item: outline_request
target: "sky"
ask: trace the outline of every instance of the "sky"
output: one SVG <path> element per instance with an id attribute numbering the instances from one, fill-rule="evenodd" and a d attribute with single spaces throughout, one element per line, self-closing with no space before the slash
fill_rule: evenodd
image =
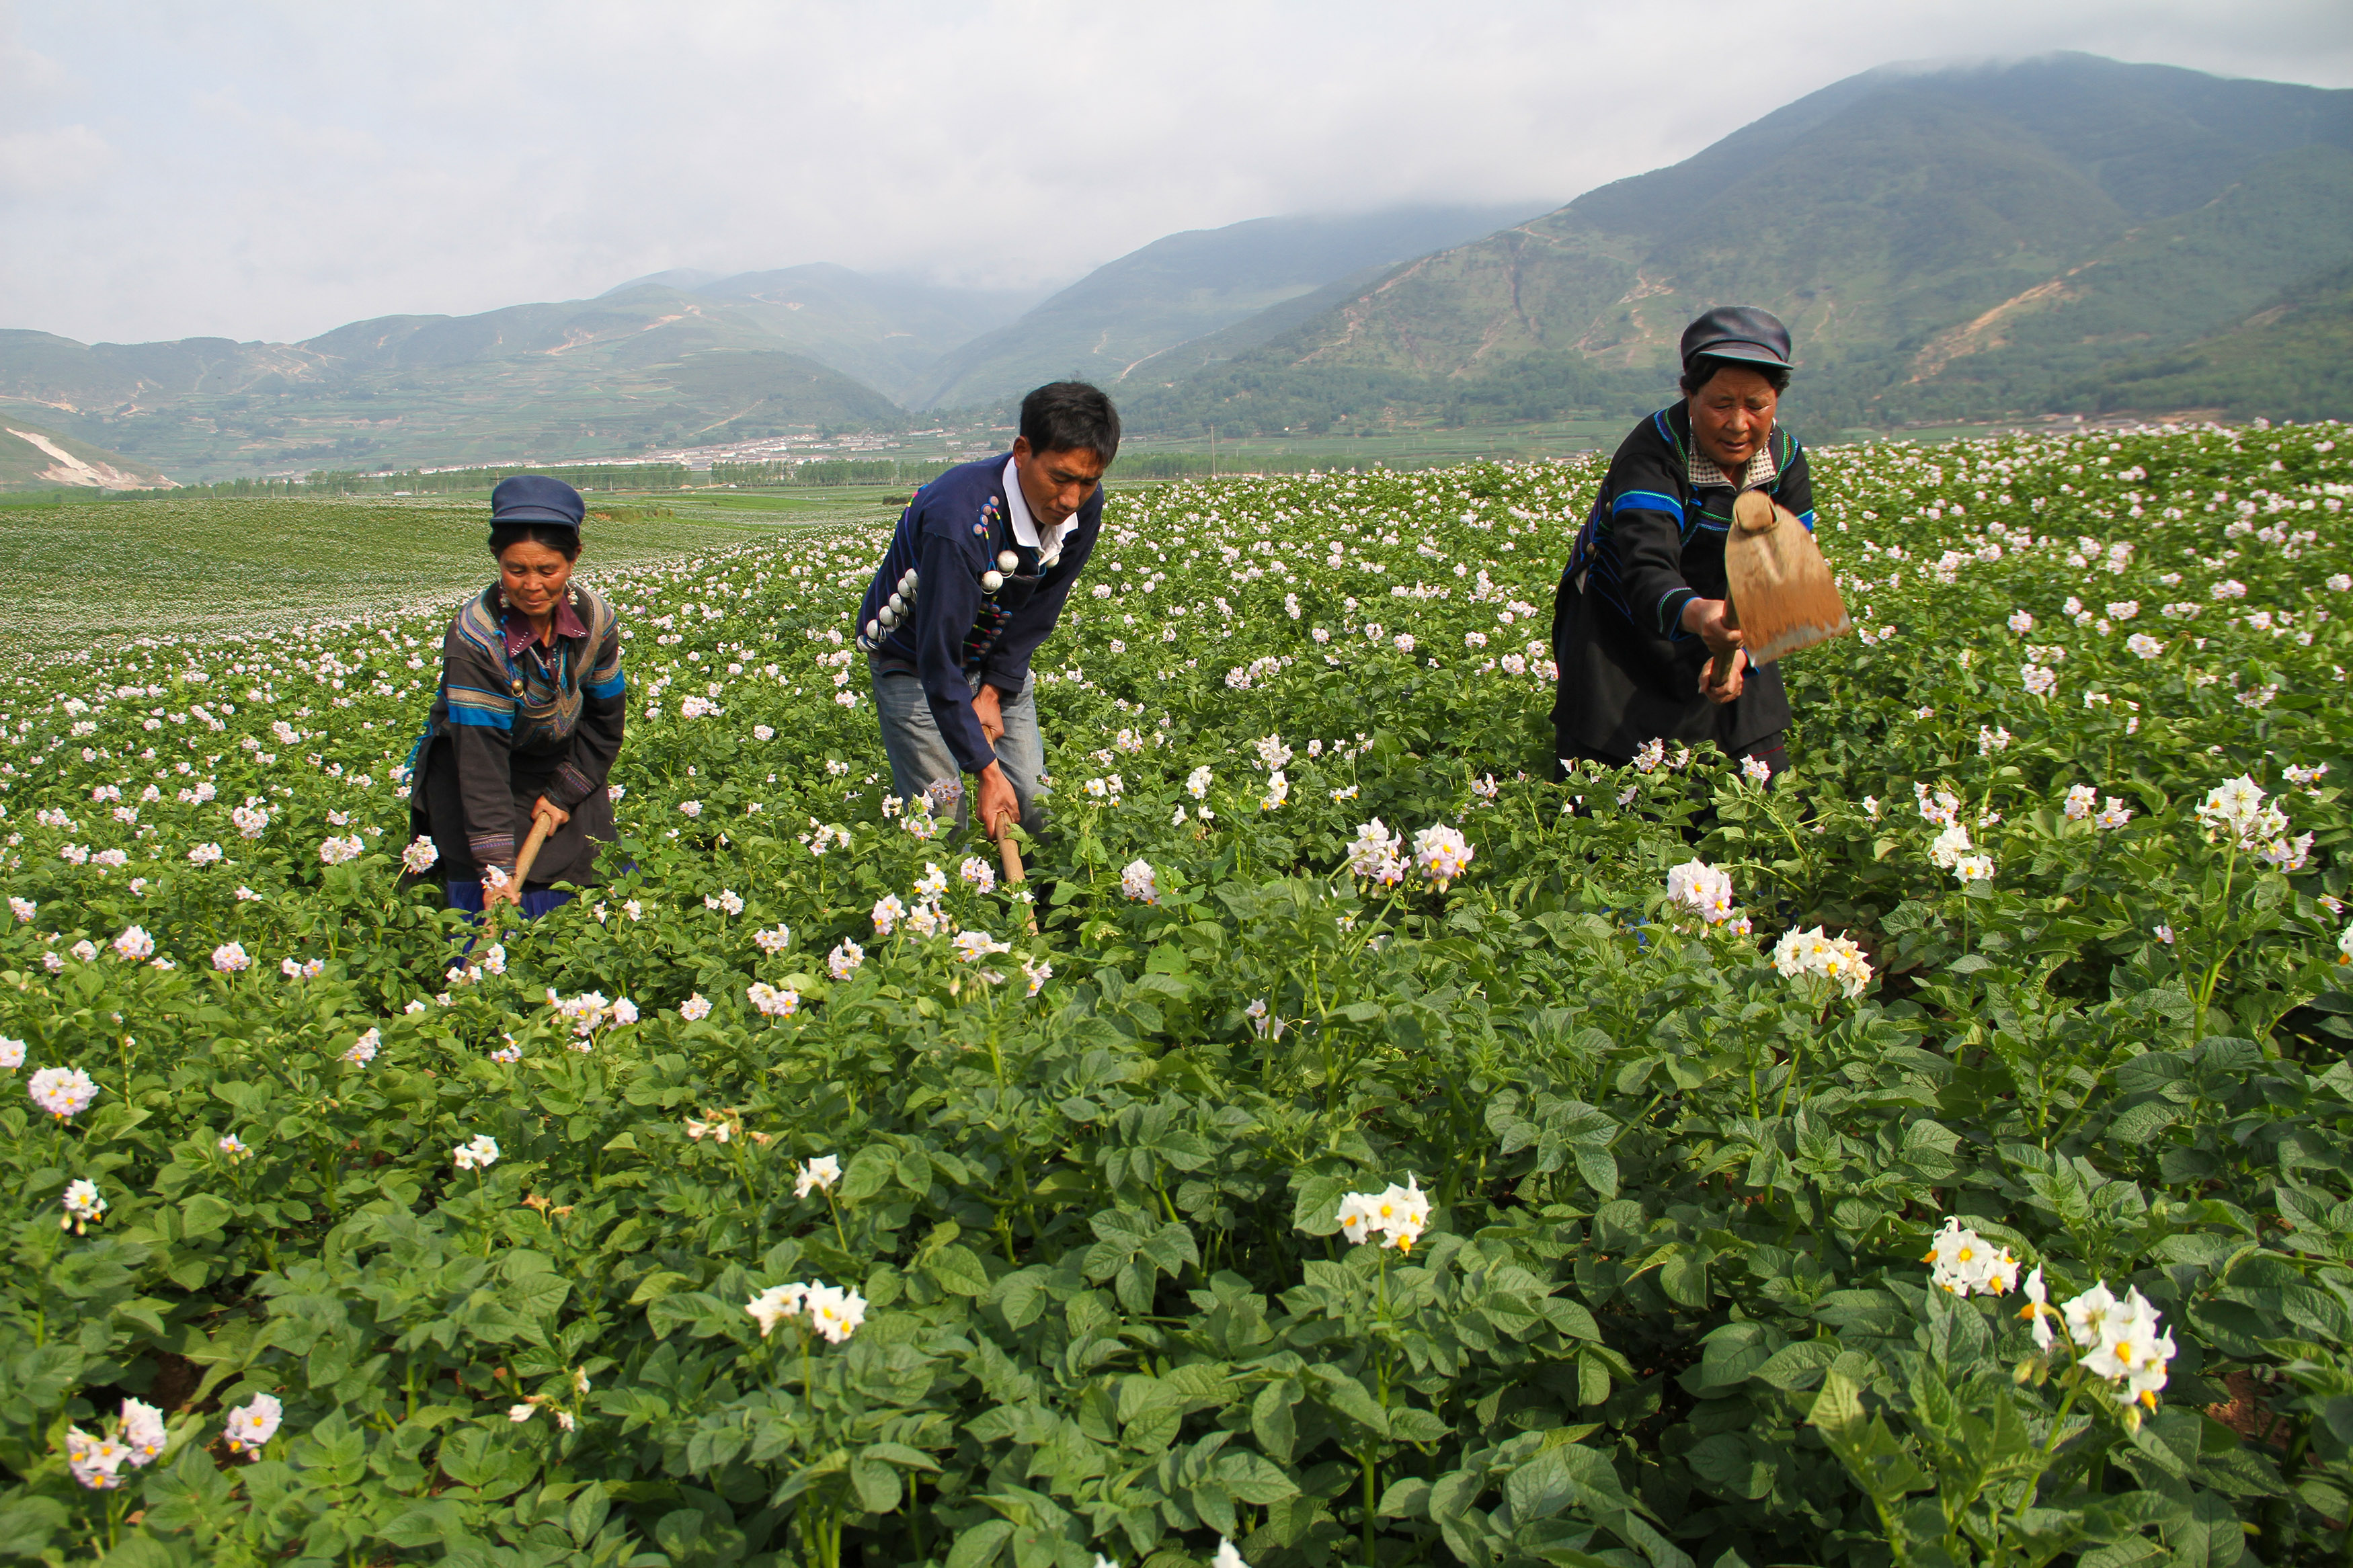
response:
<path id="1" fill-rule="evenodd" d="M 468 312 L 531 300 L 579 298 L 667 267 L 733 272 L 820 261 L 975 287 L 1044 289 L 1171 232 L 1286 213 L 1364 210 L 1418 201 L 1562 203 L 1599 184 L 1680 160 L 1768 110 L 1846 76 L 1890 62 L 2026 56 L 2058 49 L 2327 87 L 2353 87 L 2353 6 L 2343 0 L 1833 0 L 1436 4 L 1024 0 L 490 0 L 0 1 L 0 325 L 115 342 L 202 335 L 289 342 L 378 314 Z"/>

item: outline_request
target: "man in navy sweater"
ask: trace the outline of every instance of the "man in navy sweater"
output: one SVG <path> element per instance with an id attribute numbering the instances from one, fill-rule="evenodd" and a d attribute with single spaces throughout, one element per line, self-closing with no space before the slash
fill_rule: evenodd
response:
<path id="1" fill-rule="evenodd" d="M 895 794 L 906 800 L 930 792 L 936 808 L 953 795 L 959 826 L 967 820 L 965 791 L 935 788 L 975 774 L 979 817 L 992 838 L 1014 819 L 1034 833 L 1041 823 L 1033 801 L 1044 763 L 1029 660 L 1052 628 L 1095 543 L 1103 508 L 1102 475 L 1117 453 L 1121 423 L 1107 395 L 1086 383 L 1060 382 L 1038 388 L 1024 398 L 1012 453 L 955 467 L 917 491 L 857 613 L 858 646 L 867 653 Z"/>

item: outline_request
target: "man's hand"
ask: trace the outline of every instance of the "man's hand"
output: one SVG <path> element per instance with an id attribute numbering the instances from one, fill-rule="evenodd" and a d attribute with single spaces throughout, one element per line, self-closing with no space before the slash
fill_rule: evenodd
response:
<path id="1" fill-rule="evenodd" d="M 993 762 L 978 776 L 977 810 L 986 833 L 992 839 L 1000 838 L 1005 826 L 1018 822 L 1020 812 L 1018 801 L 999 763 Z"/>
<path id="2" fill-rule="evenodd" d="M 984 683 L 972 699 L 972 707 L 987 739 L 992 745 L 1003 737 L 1005 731 L 1001 714 L 1001 698 L 997 687 Z"/>

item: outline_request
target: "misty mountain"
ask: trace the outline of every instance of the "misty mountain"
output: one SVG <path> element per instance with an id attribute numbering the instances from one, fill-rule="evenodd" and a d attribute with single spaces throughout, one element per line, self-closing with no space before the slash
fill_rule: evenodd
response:
<path id="1" fill-rule="evenodd" d="M 1154 365 L 1169 352 L 1342 280 L 1482 235 L 1527 214 L 1527 207 L 1408 206 L 1370 214 L 1272 217 L 1171 235 L 1107 263 L 1000 330 L 979 337 L 944 356 L 913 407 L 956 407 L 992 403 L 1049 380 L 1073 374 L 1113 388 L 1134 376 L 1168 374 Z"/>
<path id="2" fill-rule="evenodd" d="M 691 287 L 699 297 L 749 306 L 781 346 L 849 374 L 904 403 L 914 400 L 944 353 L 1011 321 L 1038 301 L 1045 289 L 987 290 L 949 288 L 864 274 L 839 266 L 819 263 L 709 279 Z"/>
<path id="3" fill-rule="evenodd" d="M 2353 94 L 2063 55 L 2001 65 L 1873 70 L 1781 108 L 1679 164 L 1597 189 L 1554 213 L 1392 269 L 1311 320 L 1191 378 L 1169 375 L 1131 401 L 1138 429 L 1344 425 L 1394 408 L 1478 417 L 1549 416 L 1567 408 L 1638 407 L 1668 396 L 1678 334 L 1696 311 L 1726 300 L 1766 305 L 1791 324 L 1801 366 L 1791 408 L 1849 425 L 2039 411 L 2111 367 L 2198 340 L 2269 306 L 2284 290 L 2353 259 Z"/>
<path id="4" fill-rule="evenodd" d="M 622 455 L 656 445 L 735 440 L 816 428 L 898 426 L 905 416 L 886 396 L 840 372 L 787 350 L 765 322 L 769 306 L 723 302 L 649 285 L 599 300 L 519 306 L 468 316 L 390 316 L 350 324 L 293 345 L 198 338 L 166 343 L 87 345 L 40 331 L 0 331 L 0 416 L 17 413 L 185 479 L 260 471 Z"/>

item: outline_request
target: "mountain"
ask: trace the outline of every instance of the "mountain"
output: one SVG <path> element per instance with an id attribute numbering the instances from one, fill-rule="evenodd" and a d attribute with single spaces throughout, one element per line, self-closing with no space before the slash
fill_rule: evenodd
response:
<path id="1" fill-rule="evenodd" d="M 0 411 L 0 492 L 72 487 L 110 489 L 140 489 L 171 485 L 170 479 L 133 460 Z"/>
<path id="2" fill-rule="evenodd" d="M 1630 408 L 1668 396 L 1679 331 L 1699 310 L 1731 299 L 1767 306 L 1791 324 L 1801 370 L 1791 409 L 1822 421 L 1882 424 L 2039 409 L 2108 367 L 2189 343 L 2263 308 L 2284 289 L 2353 260 L 2353 94 L 2061 55 L 1997 65 L 1883 68 L 1843 80 L 1767 115 L 1679 164 L 1596 189 L 1552 214 L 1396 268 L 1311 320 L 1189 378 L 1171 374 L 1128 402 L 1136 429 L 1348 425 L 1399 409 L 1479 417 L 1544 416 L 1575 407 Z"/>
<path id="3" fill-rule="evenodd" d="M 812 428 L 901 426 L 905 416 L 887 397 L 844 374 L 785 349 L 764 318 L 770 307 L 715 300 L 654 285 L 598 300 L 518 306 L 467 317 L 394 316 L 356 322 L 292 345 L 199 338 L 165 343 L 88 345 L 42 332 L 0 330 L 0 417 L 24 411 L 79 440 L 111 448 L 188 479 L 275 470 L 612 456 L 659 445 L 733 440 Z"/>
<path id="4" fill-rule="evenodd" d="M 1168 375 L 1170 367 L 1153 368 L 1170 352 L 1333 284 L 1483 234 L 1525 215 L 1527 207 L 1411 206 L 1368 214 L 1272 217 L 1169 235 L 1097 268 L 1008 325 L 945 353 L 912 405 L 920 407 L 959 407 L 989 404 L 1059 376 L 1077 375 L 1111 386 L 1137 375 Z"/>
<path id="5" fill-rule="evenodd" d="M 2344 417 L 2353 406 L 2353 265 L 2292 288 L 2266 309 L 2171 353 L 2130 362 L 2078 386 L 2061 406 L 2102 411 L 2167 412 L 2206 409 L 2234 419 L 2260 416 L 2301 420 Z"/>
<path id="6" fill-rule="evenodd" d="M 1037 302 L 1042 290 L 986 290 L 948 288 L 864 274 L 832 264 L 812 264 L 711 279 L 691 286 L 698 297 L 744 305 L 784 347 L 849 374 L 905 403 L 918 395 L 942 355 L 982 334 L 1003 325 Z"/>
<path id="7" fill-rule="evenodd" d="M 650 286 L 690 291 L 702 285 L 719 280 L 724 275 L 705 269 L 680 268 L 662 270 L 630 280 L 607 290 L 597 298 L 608 298 L 638 287 Z"/>

